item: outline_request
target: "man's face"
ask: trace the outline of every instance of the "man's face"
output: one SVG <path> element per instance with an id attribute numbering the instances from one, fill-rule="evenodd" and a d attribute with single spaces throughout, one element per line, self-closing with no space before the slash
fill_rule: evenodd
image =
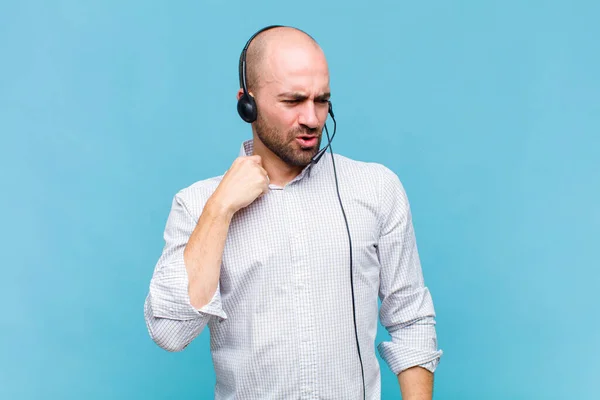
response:
<path id="1" fill-rule="evenodd" d="M 320 49 L 313 46 L 300 46 L 280 49 L 271 53 L 265 61 L 265 71 L 262 77 L 262 83 L 254 95 L 258 109 L 258 116 L 254 126 L 257 136 L 269 150 L 290 166 L 299 167 L 307 166 L 320 148 L 322 132 L 328 113 L 329 87 L 329 76 L 326 60 Z"/>

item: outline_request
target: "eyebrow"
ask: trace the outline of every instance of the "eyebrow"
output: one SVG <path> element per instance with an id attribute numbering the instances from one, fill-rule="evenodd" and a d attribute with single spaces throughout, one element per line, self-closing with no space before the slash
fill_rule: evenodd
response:
<path id="1" fill-rule="evenodd" d="M 286 93 L 282 93 L 277 96 L 279 98 L 290 98 L 296 100 L 305 100 L 309 97 L 307 95 L 299 92 L 284 92 Z M 316 96 L 316 99 L 321 100 L 328 100 L 331 96 L 331 92 L 327 92 Z"/>

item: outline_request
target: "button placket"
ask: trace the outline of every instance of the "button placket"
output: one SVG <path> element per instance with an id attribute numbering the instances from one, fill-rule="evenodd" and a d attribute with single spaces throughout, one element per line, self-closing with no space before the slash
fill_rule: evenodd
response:
<path id="1" fill-rule="evenodd" d="M 316 352 L 314 340 L 316 331 L 313 316 L 314 308 L 312 292 L 310 285 L 311 278 L 310 249 L 306 248 L 307 239 L 306 224 L 305 219 L 310 217 L 303 213 L 302 201 L 293 189 L 296 185 L 288 186 L 288 202 L 290 214 L 290 225 L 292 242 L 291 247 L 292 265 L 294 276 L 294 296 L 296 300 L 296 313 L 300 327 L 299 336 L 300 341 L 299 346 L 301 367 L 303 371 L 301 375 L 303 379 L 299 385 L 302 392 L 302 398 L 313 399 L 317 394 L 316 386 L 317 382 L 316 371 Z"/>

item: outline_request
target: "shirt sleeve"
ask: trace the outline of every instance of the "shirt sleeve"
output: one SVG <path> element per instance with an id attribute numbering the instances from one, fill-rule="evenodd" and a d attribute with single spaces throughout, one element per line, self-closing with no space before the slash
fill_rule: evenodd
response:
<path id="1" fill-rule="evenodd" d="M 169 351 L 181 351 L 190 344 L 193 339 L 197 337 L 212 318 L 226 319 L 227 317 L 222 307 L 219 286 L 209 303 L 199 309 L 194 308 L 191 304 L 188 291 L 188 278 L 183 256 L 184 249 L 197 223 L 197 219 L 192 216 L 185 205 L 183 198 L 179 194 L 174 197 L 164 232 L 165 245 L 161 255 L 155 267 L 144 306 L 145 321 L 151 338 L 161 347 Z"/>
<path id="2" fill-rule="evenodd" d="M 435 313 L 431 295 L 424 282 L 414 231 L 409 203 L 404 189 L 398 177 L 385 166 L 380 188 L 380 234 L 378 244 L 378 254 L 381 266 L 379 295 L 382 302 L 380 309 L 380 320 L 391 336 L 391 341 L 384 341 L 377 346 L 380 355 L 396 375 L 409 367 L 420 366 L 434 373 L 443 352 L 437 348 L 437 340 L 435 326 Z"/>

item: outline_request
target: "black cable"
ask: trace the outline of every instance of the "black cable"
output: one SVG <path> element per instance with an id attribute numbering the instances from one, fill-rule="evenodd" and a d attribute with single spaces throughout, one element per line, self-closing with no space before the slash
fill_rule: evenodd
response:
<path id="1" fill-rule="evenodd" d="M 331 143 L 331 139 L 326 125 L 324 125 L 329 144 L 328 145 L 331 156 L 334 173 L 337 194 L 339 202 L 344 219 L 348 235 L 349 245 L 350 269 L 350 276 L 352 297 L 353 317 L 354 326 L 357 349 L 361 369 L 363 392 L 363 399 L 366 400 L 366 391 L 364 373 L 364 368 L 361 354 L 356 321 L 356 309 L 354 295 L 352 251 L 352 242 L 348 222 L 339 191 L 339 188 L 334 158 Z M 334 132 L 332 136 L 335 136 L 336 126 L 335 118 L 334 120 Z"/>

